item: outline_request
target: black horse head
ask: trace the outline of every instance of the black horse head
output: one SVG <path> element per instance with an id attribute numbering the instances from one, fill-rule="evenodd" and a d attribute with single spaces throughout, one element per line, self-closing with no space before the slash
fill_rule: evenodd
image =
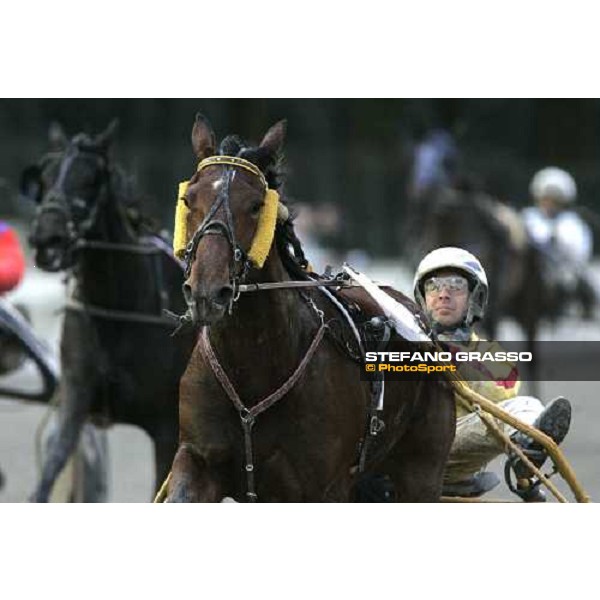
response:
<path id="1" fill-rule="evenodd" d="M 51 132 L 52 151 L 45 155 L 40 162 L 24 170 L 21 181 L 21 193 L 38 204 L 38 210 L 32 228 L 30 243 L 35 249 L 35 262 L 40 268 L 50 271 L 58 271 L 72 266 L 74 250 L 78 240 L 85 238 L 94 227 L 99 209 L 108 196 L 111 177 L 108 152 L 117 128 L 117 124 L 114 120 L 104 132 L 94 137 L 80 133 L 69 141 L 54 128 Z"/>

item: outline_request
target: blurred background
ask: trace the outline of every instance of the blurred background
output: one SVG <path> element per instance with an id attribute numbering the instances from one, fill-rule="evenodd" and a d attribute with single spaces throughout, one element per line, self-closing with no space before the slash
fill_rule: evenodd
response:
<path id="1" fill-rule="evenodd" d="M 406 242 L 415 152 L 432 131 L 443 131 L 453 140 L 453 158 L 475 187 L 519 210 L 531 203 L 528 188 L 532 175 L 543 166 L 556 165 L 570 171 L 578 185 L 578 203 L 600 213 L 600 100 L 504 99 L 109 99 L 0 99 L 0 216 L 16 228 L 27 253 L 28 268 L 25 280 L 9 298 L 28 307 L 35 331 L 57 351 L 65 292 L 63 275 L 43 273 L 34 267 L 26 242 L 35 207 L 18 196 L 19 174 L 48 150 L 48 133 L 52 123 L 60 123 L 69 137 L 81 131 L 100 133 L 115 116 L 120 122 L 115 159 L 135 177 L 146 212 L 171 232 L 177 183 L 193 174 L 195 164 L 189 137 L 195 114 L 200 111 L 209 118 L 219 139 L 233 132 L 258 143 L 268 128 L 283 117 L 288 120 L 286 148 L 287 197 L 299 208 L 298 232 L 306 247 L 307 256 L 320 271 L 329 263 L 336 268 L 346 259 L 378 281 L 389 283 L 409 294 L 413 264 L 407 254 Z M 0 467 L 7 478 L 0 501 L 23 501 L 34 487 L 37 471 L 34 439 L 48 409 L 34 404 L 0 399 Z M 600 406 L 595 402 L 600 383 L 546 382 L 540 394 L 544 402 L 562 392 L 575 403 L 574 428 L 564 447 L 587 489 L 600 497 L 597 459 L 600 449 L 595 427 L 600 421 Z M 140 430 L 117 425 L 109 431 L 111 501 L 146 501 L 151 497 L 151 443 Z M 559 320 L 543 327 L 542 339 L 600 339 L 600 324 L 595 317 L 584 322 L 574 313 L 568 313 Z M 522 334 L 512 319 L 503 319 L 498 339 L 518 339 Z M 591 265 L 593 287 L 600 288 L 600 271 L 595 261 Z"/>
<path id="2" fill-rule="evenodd" d="M 347 251 L 360 245 L 373 256 L 397 256 L 412 152 L 416 143 L 431 129 L 442 128 L 452 133 L 460 149 L 462 160 L 487 191 L 517 207 L 528 203 L 527 185 L 535 169 L 554 163 L 572 172 L 578 184 L 581 201 L 593 207 L 600 205 L 600 100 L 506 99 L 277 99 L 0 99 L 0 210 L 6 214 L 18 214 L 26 209 L 17 202 L 16 187 L 22 168 L 46 152 L 49 126 L 53 121 L 61 123 L 69 136 L 81 131 L 100 132 L 114 116 L 120 119 L 117 158 L 134 174 L 146 198 L 146 208 L 168 226 L 172 223 L 174 193 L 178 181 L 188 177 L 194 167 L 189 137 L 195 113 L 200 110 L 209 118 L 219 139 L 232 132 L 258 142 L 268 127 L 281 118 L 289 120 L 286 153 L 288 168 L 287 192 L 291 198 L 313 207 L 331 204 L 343 212 L 343 226 L 325 234 L 330 246 Z"/>

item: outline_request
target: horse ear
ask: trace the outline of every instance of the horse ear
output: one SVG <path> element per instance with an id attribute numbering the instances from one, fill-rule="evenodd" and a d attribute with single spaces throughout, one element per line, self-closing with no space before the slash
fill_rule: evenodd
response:
<path id="1" fill-rule="evenodd" d="M 200 161 L 215 154 L 216 149 L 216 137 L 211 125 L 207 118 L 200 113 L 197 112 L 191 135 L 192 146 L 197 159 Z"/>
<path id="2" fill-rule="evenodd" d="M 270 128 L 265 135 L 259 147 L 266 150 L 272 155 L 278 154 L 282 149 L 285 138 L 287 127 L 287 120 L 281 120 Z"/>
<path id="3" fill-rule="evenodd" d="M 52 122 L 49 127 L 48 134 L 48 139 L 50 151 L 60 151 L 64 150 L 68 143 L 68 139 L 63 128 L 61 124 L 57 122 Z"/>
<path id="4" fill-rule="evenodd" d="M 116 136 L 117 131 L 119 126 L 119 119 L 113 119 L 109 124 L 104 132 L 98 134 L 95 140 L 96 145 L 101 147 L 106 148 L 111 144 Z"/>

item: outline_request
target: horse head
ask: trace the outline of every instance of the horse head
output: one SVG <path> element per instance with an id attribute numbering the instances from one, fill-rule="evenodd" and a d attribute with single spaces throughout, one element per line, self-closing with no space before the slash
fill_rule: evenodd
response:
<path id="1" fill-rule="evenodd" d="M 284 120 L 271 127 L 258 146 L 250 146 L 237 136 L 227 136 L 217 149 L 215 134 L 204 116 L 198 115 L 192 128 L 192 145 L 198 164 L 197 171 L 184 189 L 180 202 L 184 203 L 182 244 L 185 248 L 186 278 L 184 293 L 189 309 L 195 323 L 205 325 L 214 323 L 223 317 L 238 298 L 238 285 L 257 276 L 271 252 L 278 219 L 285 222 L 288 216 L 285 207 L 278 201 L 278 165 L 286 128 Z"/>
<path id="2" fill-rule="evenodd" d="M 35 261 L 37 266 L 48 271 L 58 271 L 73 266 L 73 251 L 78 241 L 86 236 L 93 227 L 99 210 L 107 197 L 110 178 L 108 151 L 116 132 L 117 122 L 113 121 L 104 132 L 94 137 L 81 133 L 68 140 L 55 124 L 51 130 L 50 140 L 53 149 L 35 165 L 29 167 L 23 172 L 21 180 L 21 193 L 39 205 L 32 227 L 30 242 L 35 250 Z"/>

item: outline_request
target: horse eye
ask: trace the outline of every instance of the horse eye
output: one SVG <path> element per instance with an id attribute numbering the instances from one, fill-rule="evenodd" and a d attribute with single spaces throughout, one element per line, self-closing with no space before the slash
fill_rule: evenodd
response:
<path id="1" fill-rule="evenodd" d="M 263 206 L 263 202 L 256 202 L 258 203 L 254 203 L 251 208 L 251 214 L 254 216 L 258 215 Z"/>

